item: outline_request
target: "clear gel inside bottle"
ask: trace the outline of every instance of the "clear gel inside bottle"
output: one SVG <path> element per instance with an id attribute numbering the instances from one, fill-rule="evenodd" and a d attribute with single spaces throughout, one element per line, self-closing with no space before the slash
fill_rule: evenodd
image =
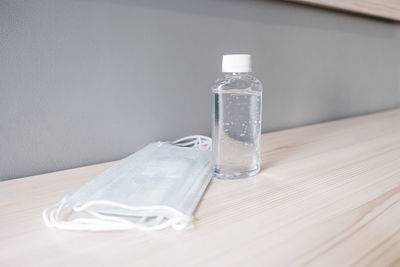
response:
<path id="1" fill-rule="evenodd" d="M 212 89 L 213 99 L 213 123 L 212 136 L 213 142 L 212 147 L 213 151 L 214 171 L 214 177 L 222 179 L 229 179 L 242 178 L 252 176 L 258 173 L 260 169 L 261 110 L 262 108 L 262 84 L 258 79 L 251 75 L 251 55 L 226 55 L 223 59 L 223 76 L 217 79 Z"/>

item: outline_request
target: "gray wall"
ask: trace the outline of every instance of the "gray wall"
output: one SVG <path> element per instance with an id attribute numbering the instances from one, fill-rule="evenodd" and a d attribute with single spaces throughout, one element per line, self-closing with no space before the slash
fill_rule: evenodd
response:
<path id="1" fill-rule="evenodd" d="M 283 2 L 251 0 L 190 1 L 66 0 L 34 0 L 30 1 L 0 0 L 0 180 L 13 178 L 119 159 L 139 149 L 147 143 L 157 140 L 166 140 L 192 134 L 210 134 L 211 107 L 209 87 L 219 74 L 221 57 L 225 53 L 253 53 L 255 74 L 264 82 L 263 131 L 265 132 L 383 110 L 400 106 L 400 27 L 397 23 Z"/>

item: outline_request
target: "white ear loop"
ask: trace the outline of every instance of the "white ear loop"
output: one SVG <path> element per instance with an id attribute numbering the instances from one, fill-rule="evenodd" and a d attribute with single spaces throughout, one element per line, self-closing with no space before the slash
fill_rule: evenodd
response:
<path id="1" fill-rule="evenodd" d="M 175 141 L 169 143 L 179 146 L 186 147 L 192 147 L 196 148 L 205 149 L 211 150 L 212 139 L 206 136 L 198 135 L 194 135 L 190 136 L 184 137 Z"/>
<path id="2" fill-rule="evenodd" d="M 58 208 L 56 205 L 48 208 L 43 211 L 42 215 L 46 225 L 49 227 L 55 227 L 66 230 L 85 230 L 96 231 L 119 230 L 125 230 L 134 229 L 151 231 L 154 230 L 159 230 L 171 226 L 175 229 L 181 229 L 187 226 L 190 221 L 185 215 L 174 209 L 164 206 L 133 207 L 110 201 L 99 200 L 91 201 L 79 207 L 74 208 L 74 211 L 84 211 L 94 217 L 92 218 L 82 218 L 65 221 L 60 220 L 60 212 L 64 204 L 62 199 Z M 115 216 L 103 215 L 97 212 L 88 211 L 87 209 L 96 205 L 102 205 L 113 206 L 130 210 L 149 210 L 160 209 L 167 210 L 175 215 L 175 217 L 170 219 L 160 216 L 156 217 L 153 221 L 146 222 L 147 217 L 143 216 L 138 222 L 133 222 Z"/>

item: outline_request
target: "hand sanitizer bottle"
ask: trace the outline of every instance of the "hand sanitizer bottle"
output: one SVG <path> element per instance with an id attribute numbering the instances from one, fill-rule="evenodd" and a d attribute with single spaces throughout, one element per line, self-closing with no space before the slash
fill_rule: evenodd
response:
<path id="1" fill-rule="evenodd" d="M 217 79 L 212 89 L 213 101 L 212 149 L 213 153 L 214 171 L 214 177 L 222 179 L 231 179 L 249 177 L 257 174 L 260 169 L 260 147 L 261 131 L 262 97 L 262 84 L 258 79 L 251 75 L 251 55 L 243 54 L 236 54 L 232 55 L 223 55 L 222 68 L 223 75 Z"/>

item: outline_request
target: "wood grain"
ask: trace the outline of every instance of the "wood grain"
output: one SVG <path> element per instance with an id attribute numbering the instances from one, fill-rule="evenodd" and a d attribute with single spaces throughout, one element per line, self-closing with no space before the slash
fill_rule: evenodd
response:
<path id="1" fill-rule="evenodd" d="M 229 181 L 212 181 L 195 215 L 194 228 L 183 231 L 165 230 L 157 232 L 71 232 L 46 228 L 42 221 L 41 213 L 44 208 L 56 202 L 65 194 L 114 164 L 108 163 L 2 182 L 0 184 L 0 266 L 227 266 L 383 266 L 400 266 L 400 109 L 386 112 L 266 134 L 263 135 L 262 171 L 258 176 L 248 179 Z"/>
<path id="2" fill-rule="evenodd" d="M 357 13 L 372 16 L 393 20 L 400 21 L 400 0 L 289 0 L 289 1 L 302 3 L 325 7 Z"/>

